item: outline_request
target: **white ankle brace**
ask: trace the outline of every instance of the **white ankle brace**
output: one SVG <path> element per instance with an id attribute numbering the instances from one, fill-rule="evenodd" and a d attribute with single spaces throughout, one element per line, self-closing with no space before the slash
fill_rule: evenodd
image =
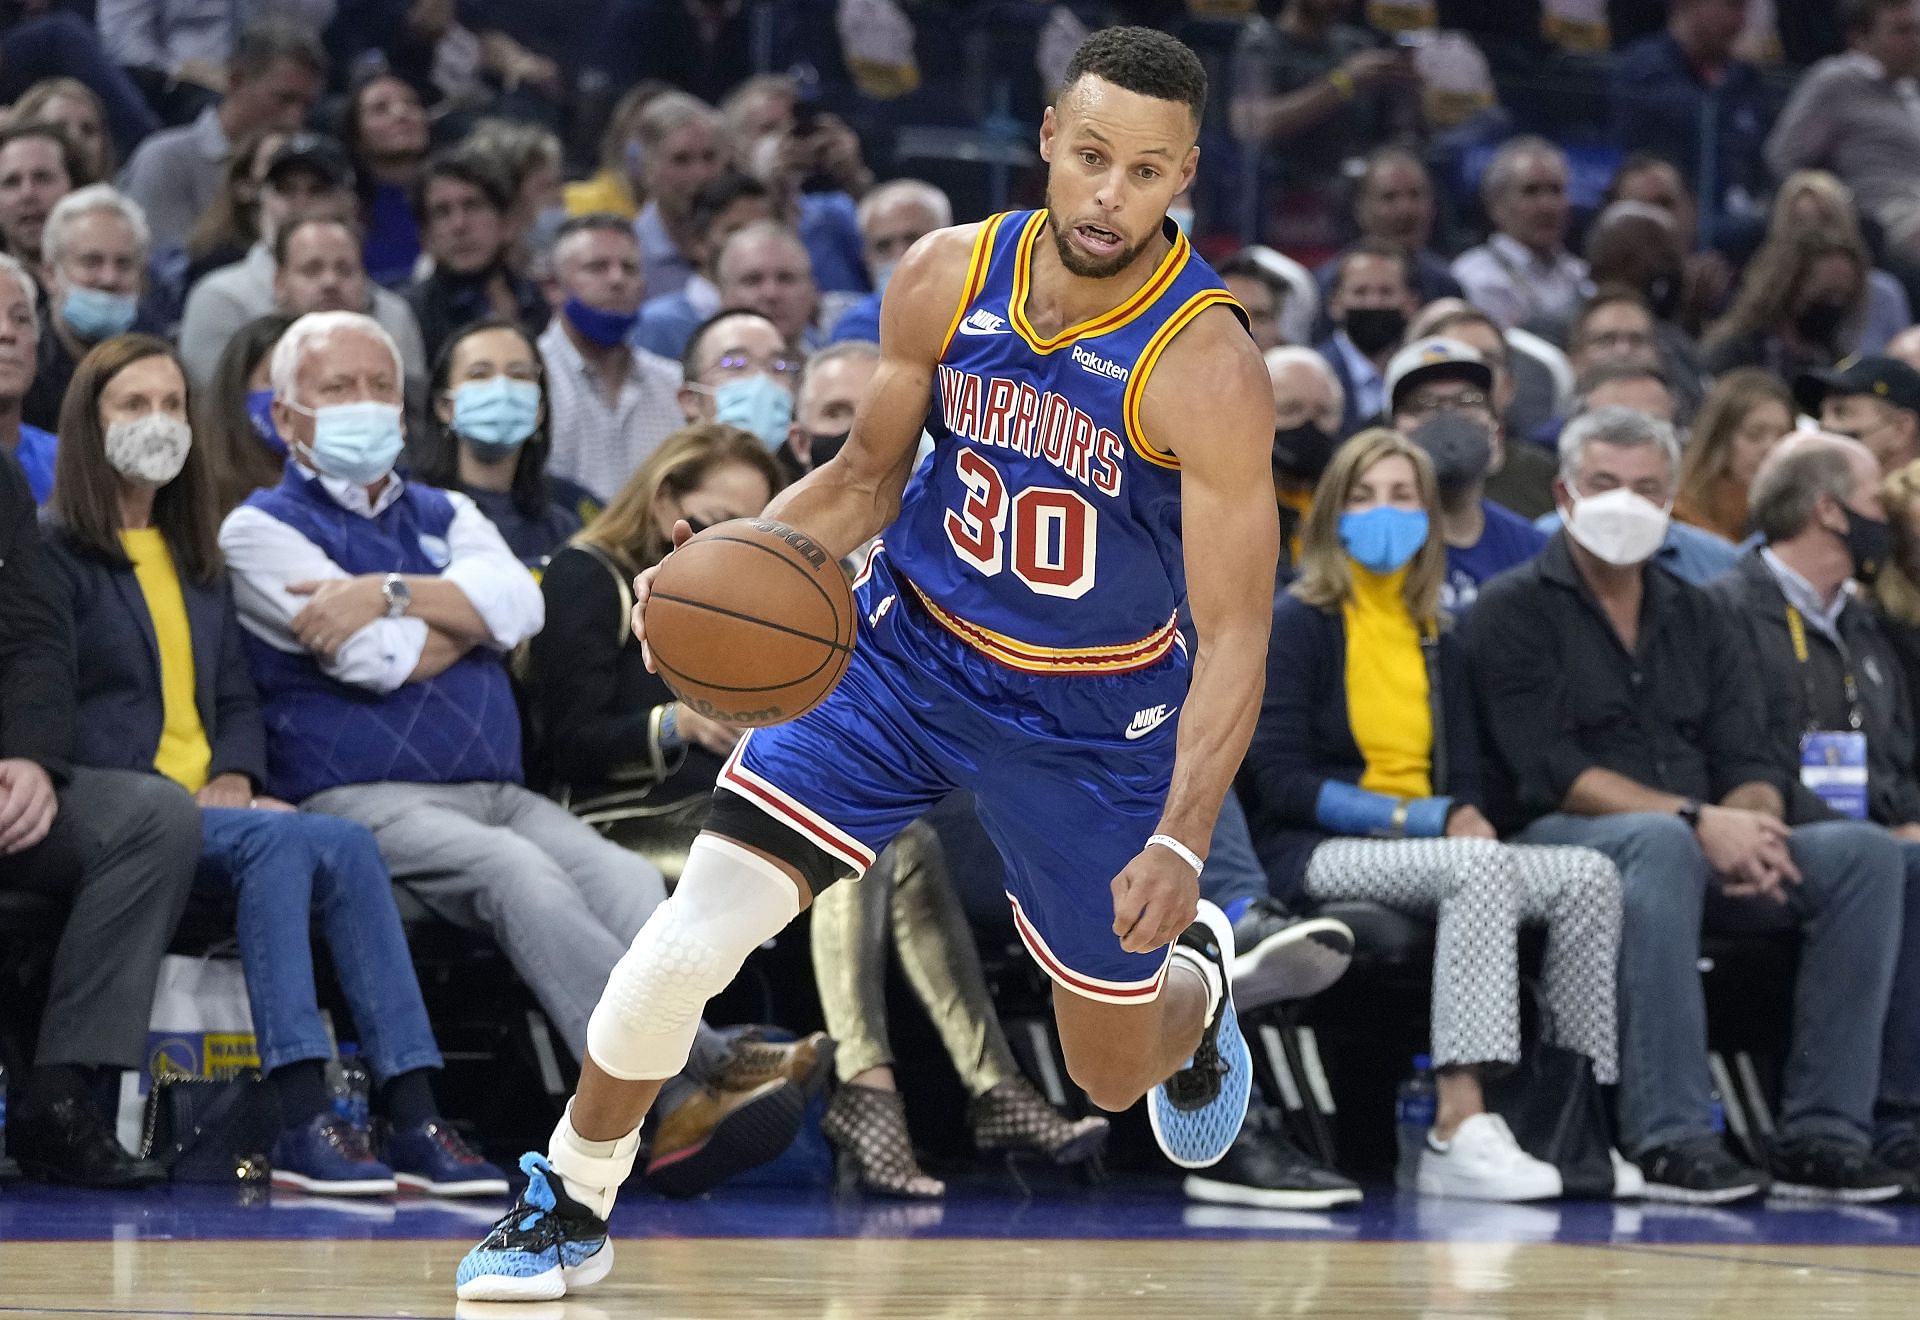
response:
<path id="1" fill-rule="evenodd" d="M 619 1189 L 632 1170 L 639 1147 L 639 1129 L 618 1140 L 607 1142 L 586 1141 L 571 1125 L 571 1101 L 549 1140 L 548 1163 L 561 1178 L 567 1194 L 586 1206 L 604 1220 L 610 1212 Z"/>

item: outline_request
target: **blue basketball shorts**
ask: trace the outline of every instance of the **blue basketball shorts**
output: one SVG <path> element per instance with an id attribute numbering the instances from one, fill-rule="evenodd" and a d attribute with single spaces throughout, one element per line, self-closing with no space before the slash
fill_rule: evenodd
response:
<path id="1" fill-rule="evenodd" d="M 858 877 L 893 837 L 952 790 L 971 789 L 983 825 L 1003 856 L 1016 927 L 1031 954 L 1053 980 L 1083 997 L 1121 1004 L 1145 1003 L 1159 993 L 1170 950 L 1130 954 L 1115 934 L 1111 880 L 1142 850 L 1160 818 L 1171 781 L 1179 707 L 1187 689 L 1190 662 L 1182 645 L 1147 669 L 1100 675 L 1023 672 L 988 658 L 935 619 L 911 585 L 894 573 L 880 550 L 855 585 L 861 632 L 848 670 L 826 702 L 794 722 L 749 732 L 726 763 L 717 784 L 771 815 Z"/>

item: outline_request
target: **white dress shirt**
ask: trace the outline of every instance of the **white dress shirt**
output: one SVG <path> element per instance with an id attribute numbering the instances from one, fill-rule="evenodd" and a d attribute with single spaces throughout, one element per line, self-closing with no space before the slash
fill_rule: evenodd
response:
<path id="1" fill-rule="evenodd" d="M 1569 321 L 1592 291 L 1588 264 L 1563 248 L 1546 258 L 1507 234 L 1497 232 L 1485 243 L 1462 254 L 1453 262 L 1452 273 L 1462 286 L 1469 301 L 1505 328 L 1521 327 L 1534 320 Z"/>
<path id="2" fill-rule="evenodd" d="M 228 516 L 220 529 L 219 544 L 230 569 L 242 627 L 268 645 L 292 655 L 306 650 L 292 633 L 291 622 L 313 599 L 287 590 L 297 582 L 346 579 L 352 577 L 296 529 L 257 508 L 243 505 Z M 488 629 L 488 644 L 502 653 L 537 633 L 544 624 L 544 599 L 534 580 L 489 519 L 464 494 L 442 491 L 456 511 L 446 534 L 448 561 L 439 576 L 458 585 Z M 417 667 L 427 640 L 428 625 L 418 617 L 378 618 L 352 635 L 331 658 L 316 659 L 322 670 L 335 680 L 385 695 L 404 685 Z M 299 470 L 304 480 L 317 481 L 335 503 L 370 520 L 388 508 L 403 492 L 403 479 L 391 475 L 376 500 L 369 500 L 365 486 Z"/>

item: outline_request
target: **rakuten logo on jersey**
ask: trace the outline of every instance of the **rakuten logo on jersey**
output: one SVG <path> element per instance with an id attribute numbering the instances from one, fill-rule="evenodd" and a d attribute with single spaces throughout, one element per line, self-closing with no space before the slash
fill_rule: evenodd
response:
<path id="1" fill-rule="evenodd" d="M 1102 357 L 1076 344 L 1072 350 L 1072 360 L 1078 365 L 1093 374 L 1116 381 L 1125 381 L 1128 377 L 1130 371 L 1116 363 Z"/>

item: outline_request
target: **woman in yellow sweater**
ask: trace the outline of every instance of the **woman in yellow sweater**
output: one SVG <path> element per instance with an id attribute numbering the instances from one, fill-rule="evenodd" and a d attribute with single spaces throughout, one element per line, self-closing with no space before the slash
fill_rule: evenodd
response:
<path id="1" fill-rule="evenodd" d="M 1430 526 L 1437 488 L 1427 455 L 1395 432 L 1377 428 L 1357 435 L 1337 452 L 1322 479 L 1303 533 L 1300 577 L 1277 604 L 1261 718 L 1240 780 L 1253 834 L 1277 896 L 1290 905 L 1363 899 L 1434 920 L 1437 925 L 1430 1050 L 1437 1069 L 1438 1111 L 1420 1158 L 1416 1181 L 1422 1194 L 1501 1200 L 1551 1199 L 1562 1192 L 1558 1170 L 1524 1153 L 1500 1117 L 1486 1111 L 1480 1080 L 1481 1067 L 1520 1059 L 1517 930 L 1523 920 L 1549 926 L 1544 985 L 1559 1043 L 1588 1056 L 1601 1083 L 1616 1080 L 1615 969 L 1621 919 L 1620 880 L 1611 862 L 1593 850 L 1502 845 L 1480 809 L 1480 758 L 1465 660 L 1437 608 L 1446 550 Z"/>

